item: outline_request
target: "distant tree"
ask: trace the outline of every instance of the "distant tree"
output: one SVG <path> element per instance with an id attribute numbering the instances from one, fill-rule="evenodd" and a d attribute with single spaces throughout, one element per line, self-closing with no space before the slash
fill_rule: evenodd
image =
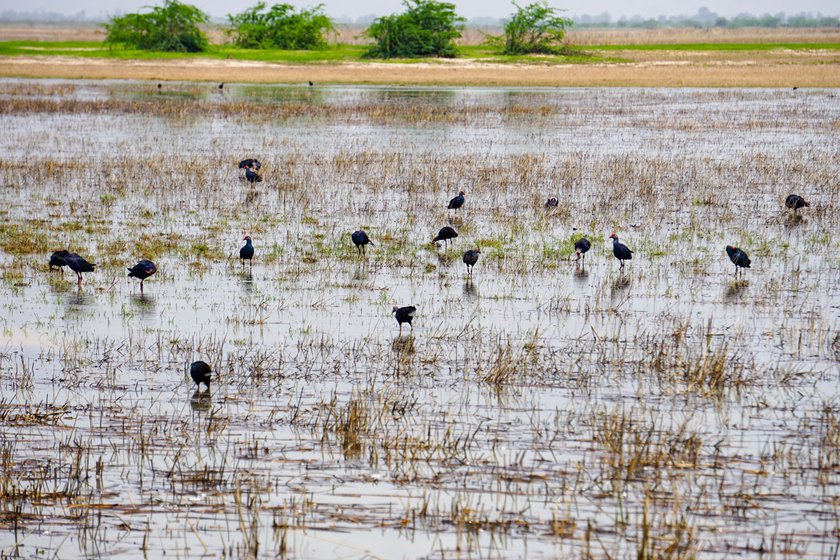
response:
<path id="1" fill-rule="evenodd" d="M 109 23 L 103 25 L 107 32 L 105 44 L 118 44 L 137 49 L 159 51 L 196 52 L 205 50 L 208 44 L 207 39 L 199 27 L 209 21 L 208 16 L 195 6 L 180 3 L 176 0 L 166 0 L 163 6 L 154 6 L 149 13 L 134 13 L 112 18 Z"/>
<path id="2" fill-rule="evenodd" d="M 563 39 L 567 28 L 572 25 L 572 20 L 558 16 L 556 9 L 549 6 L 544 2 L 533 3 L 523 7 L 513 2 L 517 10 L 505 26 L 503 53 L 513 55 L 534 53 L 549 54 L 558 54 L 564 51 Z"/>
<path id="3" fill-rule="evenodd" d="M 232 28 L 227 32 L 234 37 L 235 45 L 245 48 L 275 48 L 289 50 L 310 50 L 326 48 L 327 42 L 324 35 L 335 30 L 333 22 L 324 12 L 324 4 L 295 12 L 294 6 L 287 4 L 276 4 L 266 11 L 266 4 L 262 2 L 236 15 L 227 15 Z"/>
<path id="4" fill-rule="evenodd" d="M 377 18 L 364 33 L 376 41 L 364 55 L 373 58 L 418 57 L 438 57 L 451 58 L 458 55 L 454 40 L 460 36 L 466 19 L 456 14 L 454 4 L 432 0 L 403 0 L 406 11 L 400 14 L 394 14 Z"/>

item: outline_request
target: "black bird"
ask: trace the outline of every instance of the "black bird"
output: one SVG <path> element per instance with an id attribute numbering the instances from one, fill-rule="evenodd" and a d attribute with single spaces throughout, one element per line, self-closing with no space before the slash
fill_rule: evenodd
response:
<path id="1" fill-rule="evenodd" d="M 141 294 L 143 291 L 143 286 L 144 280 L 156 273 L 157 271 L 156 265 L 150 260 L 141 260 L 133 267 L 128 269 L 128 277 L 134 277 L 140 279 L 140 286 Z"/>
<path id="2" fill-rule="evenodd" d="M 751 261 L 746 253 L 740 249 L 730 245 L 726 245 L 726 251 L 730 259 L 735 266 L 735 273 L 737 277 L 739 267 L 742 268 L 750 268 Z"/>
<path id="3" fill-rule="evenodd" d="M 546 200 L 545 204 L 545 208 L 555 208 L 558 206 L 559 202 L 557 198 L 555 197 L 550 197 Z"/>
<path id="4" fill-rule="evenodd" d="M 400 329 L 399 335 L 401 335 L 403 323 L 408 323 L 411 328 L 412 333 L 413 329 L 412 321 L 416 312 L 416 308 L 413 306 L 405 306 L 403 307 L 393 306 L 392 310 L 399 325 Z"/>
<path id="5" fill-rule="evenodd" d="M 52 253 L 49 260 L 49 268 L 51 272 L 54 268 L 58 268 L 63 276 L 63 267 L 68 265 L 65 259 L 70 253 L 65 250 L 60 250 Z"/>
<path id="6" fill-rule="evenodd" d="M 472 276 L 472 268 L 476 263 L 478 259 L 481 252 L 479 247 L 475 249 L 466 251 L 463 256 L 463 261 L 466 266 L 468 275 Z"/>
<path id="7" fill-rule="evenodd" d="M 190 366 L 190 375 L 196 385 L 199 391 L 201 383 L 204 383 L 209 391 L 212 371 L 209 365 L 205 361 L 194 361 Z"/>
<path id="8" fill-rule="evenodd" d="M 309 82 L 308 80 L 308 84 L 310 87 L 314 86 L 314 84 L 311 80 Z"/>
<path id="9" fill-rule="evenodd" d="M 465 201 L 465 193 L 462 189 L 458 195 L 450 200 L 447 209 L 453 209 L 457 212 L 458 209 L 464 205 Z"/>
<path id="10" fill-rule="evenodd" d="M 64 258 L 69 268 L 77 273 L 78 284 L 82 285 L 82 272 L 90 272 L 94 271 L 96 265 L 90 263 L 76 253 L 68 253 Z"/>
<path id="11" fill-rule="evenodd" d="M 224 86 L 224 82 L 223 82 L 218 85 L 218 89 L 221 91 L 223 91 Z"/>
<path id="12" fill-rule="evenodd" d="M 444 241 L 446 247 L 448 245 L 448 241 L 458 237 L 458 233 L 450 226 L 445 226 L 440 229 L 438 235 L 433 239 L 433 243 L 440 241 Z"/>
<path id="13" fill-rule="evenodd" d="M 260 175 L 259 175 L 249 167 L 245 169 L 245 174 L 246 180 L 250 183 L 255 183 L 264 181 Z"/>
<path id="14" fill-rule="evenodd" d="M 252 168 L 258 170 L 261 168 L 261 163 L 257 160 L 252 158 L 248 158 L 243 160 L 239 162 L 238 167 L 241 169 Z"/>
<path id="15" fill-rule="evenodd" d="M 162 84 L 160 83 L 158 83 L 157 86 L 158 91 L 160 92 L 162 88 Z"/>
<path id="16" fill-rule="evenodd" d="M 242 265 L 244 266 L 244 261 L 247 260 L 249 261 L 249 265 L 252 266 L 252 261 L 254 254 L 254 248 L 252 244 L 252 240 L 250 236 L 247 235 L 242 238 L 245 242 L 245 245 L 241 247 L 239 253 Z"/>
<path id="17" fill-rule="evenodd" d="M 574 245 L 576 256 L 577 254 L 576 260 L 580 260 L 582 256 L 585 262 L 585 253 L 589 251 L 591 247 L 591 242 L 587 238 L 583 237 L 576 241 Z"/>
<path id="18" fill-rule="evenodd" d="M 619 242 L 618 236 L 613 232 L 609 237 L 613 239 L 613 251 L 615 256 L 620 262 L 620 267 L 624 267 L 624 260 L 632 260 L 632 251 L 625 245 Z"/>
<path id="19" fill-rule="evenodd" d="M 351 236 L 352 241 L 356 247 L 358 252 L 363 255 L 365 254 L 365 245 L 369 244 L 374 245 L 364 230 L 357 230 L 352 233 Z"/>
<path id="20" fill-rule="evenodd" d="M 798 195 L 794 194 L 789 194 L 786 198 L 785 202 L 785 206 L 790 209 L 793 209 L 794 213 L 795 214 L 799 208 L 805 207 L 809 207 L 810 205 L 804 198 Z"/>

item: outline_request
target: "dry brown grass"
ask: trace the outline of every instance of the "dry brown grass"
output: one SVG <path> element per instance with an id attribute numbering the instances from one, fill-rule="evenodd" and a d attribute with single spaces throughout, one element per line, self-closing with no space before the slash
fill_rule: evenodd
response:
<path id="1" fill-rule="evenodd" d="M 520 86 L 626 86 L 651 87 L 840 87 L 837 54 L 789 57 L 783 54 L 755 53 L 751 56 L 741 53 L 709 53 L 705 56 L 659 52 L 635 54 L 641 62 L 585 65 L 550 65 L 482 64 L 464 60 L 417 64 L 354 63 L 331 65 L 298 65 L 210 60 L 146 61 L 125 61 L 78 59 L 70 57 L 17 57 L 0 58 L 0 76 L 40 78 L 180 80 L 193 81 L 222 81 L 234 83 L 306 83 L 309 79 L 319 84 L 391 84 Z"/>
<path id="2" fill-rule="evenodd" d="M 769 29 L 757 28 L 735 29 L 712 29 L 672 28 L 651 30 L 643 29 L 586 29 L 572 30 L 566 35 L 572 44 L 584 46 L 591 45 L 611 45 L 712 43 L 822 43 L 840 41 L 840 29 L 832 28 L 797 29 Z"/>

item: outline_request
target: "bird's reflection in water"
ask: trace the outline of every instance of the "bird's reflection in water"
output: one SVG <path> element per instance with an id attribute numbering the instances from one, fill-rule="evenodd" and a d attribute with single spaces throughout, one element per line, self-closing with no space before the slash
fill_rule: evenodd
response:
<path id="1" fill-rule="evenodd" d="M 245 205 L 249 206 L 253 205 L 258 202 L 261 196 L 261 191 L 254 189 L 246 191 L 245 195 L 244 200 Z"/>
<path id="2" fill-rule="evenodd" d="M 439 266 L 444 267 L 448 266 L 454 261 L 457 256 L 454 252 L 451 253 L 445 250 L 442 252 L 438 252 L 437 254 Z"/>
<path id="3" fill-rule="evenodd" d="M 190 406 L 192 410 L 202 412 L 209 411 L 212 405 L 211 391 L 207 390 L 203 392 L 197 389 L 192 395 L 190 399 Z"/>
<path id="4" fill-rule="evenodd" d="M 250 293 L 253 289 L 254 284 L 252 271 L 250 269 L 246 269 L 242 274 L 241 278 L 242 288 L 246 293 Z"/>
<path id="5" fill-rule="evenodd" d="M 630 276 L 625 274 L 622 272 L 617 279 L 613 282 L 612 287 L 613 292 L 624 290 L 631 285 L 631 280 Z"/>
<path id="6" fill-rule="evenodd" d="M 468 299 L 476 299 L 479 297 L 478 284 L 474 282 L 471 277 L 467 277 L 463 285 L 463 292 L 464 296 Z"/>
<path id="7" fill-rule="evenodd" d="M 576 263 L 576 266 L 573 275 L 576 281 L 583 283 L 587 282 L 589 274 L 585 266 L 580 263 Z"/>
<path id="8" fill-rule="evenodd" d="M 141 316 L 152 316 L 155 314 L 156 306 L 156 299 L 152 296 L 142 292 L 140 293 L 134 293 L 130 294 L 130 301 L 135 309 L 136 309 Z"/>
<path id="9" fill-rule="evenodd" d="M 415 352 L 414 341 L 414 334 L 409 334 L 404 336 L 397 336 L 392 342 L 391 347 L 392 351 L 403 355 L 410 354 Z"/>
<path id="10" fill-rule="evenodd" d="M 354 273 L 353 280 L 357 282 L 364 282 L 367 278 L 368 274 L 367 273 L 367 264 L 364 260 L 358 263 Z"/>
<path id="11" fill-rule="evenodd" d="M 734 280 L 729 283 L 725 292 L 725 300 L 730 301 L 739 299 L 740 295 L 744 293 L 749 286 L 749 281 L 740 279 L 742 280 Z"/>
<path id="12" fill-rule="evenodd" d="M 68 290 L 67 298 L 66 302 L 69 307 L 74 308 L 86 307 L 91 306 L 94 302 L 94 295 L 84 292 L 80 286 L 75 290 Z"/>
<path id="13" fill-rule="evenodd" d="M 807 220 L 804 219 L 801 215 L 797 214 L 789 214 L 784 220 L 783 224 L 785 228 L 792 229 L 807 224 Z"/>
<path id="14" fill-rule="evenodd" d="M 457 215 L 453 215 L 448 218 L 448 222 L 451 226 L 455 227 L 459 227 L 463 226 L 463 219 Z"/>

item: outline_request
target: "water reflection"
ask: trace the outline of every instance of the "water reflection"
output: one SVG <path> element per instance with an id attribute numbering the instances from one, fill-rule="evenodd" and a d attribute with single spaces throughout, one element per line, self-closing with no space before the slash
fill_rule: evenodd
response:
<path id="1" fill-rule="evenodd" d="M 725 293 L 724 300 L 728 302 L 737 301 L 746 291 L 749 286 L 749 281 L 745 280 L 734 280 L 728 284 Z"/>
<path id="2" fill-rule="evenodd" d="M 133 293 L 129 295 L 129 300 L 133 307 L 141 316 L 145 317 L 156 316 L 156 301 L 155 297 L 141 292 L 142 293 Z"/>
<path id="3" fill-rule="evenodd" d="M 631 284 L 631 277 L 622 271 L 612 284 L 612 291 L 614 295 L 620 291 L 626 290 Z"/>
<path id="4" fill-rule="evenodd" d="M 368 276 L 367 267 L 367 262 L 363 260 L 357 264 L 353 277 L 353 281 L 358 283 L 362 283 L 366 280 Z"/>
<path id="5" fill-rule="evenodd" d="M 475 283 L 471 277 L 467 277 L 463 285 L 463 293 L 466 299 L 471 300 L 475 300 L 479 298 L 478 284 Z"/>
<path id="6" fill-rule="evenodd" d="M 246 206 L 252 206 L 259 201 L 261 196 L 261 192 L 254 189 L 250 189 L 245 192 L 243 203 Z"/>
<path id="7" fill-rule="evenodd" d="M 393 352 L 405 355 L 406 354 L 415 353 L 414 339 L 414 335 L 411 334 L 397 336 L 392 342 L 391 347 Z"/>
<path id="8" fill-rule="evenodd" d="M 199 412 L 204 412 L 209 411 L 212 405 L 212 397 L 209 389 L 203 392 L 198 389 L 197 388 L 190 398 L 190 406 L 192 410 Z"/>
<path id="9" fill-rule="evenodd" d="M 577 261 L 573 275 L 574 279 L 578 282 L 584 284 L 588 283 L 588 279 L 589 273 L 584 264 Z"/>
<path id="10" fill-rule="evenodd" d="M 796 228 L 800 226 L 807 225 L 808 221 L 798 214 L 791 213 L 786 216 L 783 223 L 784 227 L 790 229 Z"/>
<path id="11" fill-rule="evenodd" d="M 67 294 L 65 302 L 69 308 L 74 309 L 88 307 L 92 306 L 96 300 L 92 294 L 84 292 L 80 286 L 75 290 L 66 290 Z"/>

